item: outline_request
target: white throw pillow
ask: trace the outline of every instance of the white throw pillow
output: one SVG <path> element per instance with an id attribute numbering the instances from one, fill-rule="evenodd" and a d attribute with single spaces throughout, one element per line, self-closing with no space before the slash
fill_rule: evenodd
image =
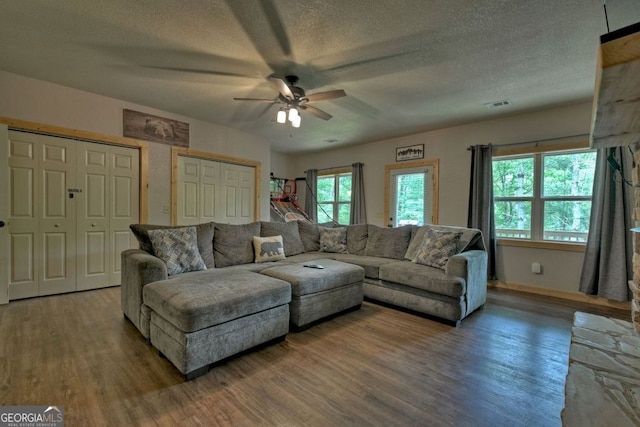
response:
<path id="1" fill-rule="evenodd" d="M 282 235 L 263 237 L 253 236 L 253 243 L 255 255 L 255 262 L 259 263 L 286 259 L 284 251 L 283 240 Z"/>

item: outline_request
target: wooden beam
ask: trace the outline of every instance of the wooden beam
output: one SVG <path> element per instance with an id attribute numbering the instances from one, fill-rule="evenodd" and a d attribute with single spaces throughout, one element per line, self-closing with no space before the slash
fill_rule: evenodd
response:
<path id="1" fill-rule="evenodd" d="M 638 23 L 601 37 L 601 45 L 599 49 L 591 136 L 590 142 L 591 148 L 598 148 L 629 145 L 640 141 L 640 23 Z"/>

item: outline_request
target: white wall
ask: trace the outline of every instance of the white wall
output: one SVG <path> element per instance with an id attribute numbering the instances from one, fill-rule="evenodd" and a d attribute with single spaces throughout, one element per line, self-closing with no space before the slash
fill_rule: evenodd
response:
<path id="1" fill-rule="evenodd" d="M 243 158 L 262 162 L 262 169 L 259 210 L 261 219 L 269 220 L 269 206 L 268 189 L 271 160 L 270 145 L 268 140 L 248 133 L 123 101 L 5 72 L 0 71 L 0 116 L 122 137 L 122 110 L 126 108 L 190 123 L 190 149 Z M 164 213 L 164 208 L 170 206 L 171 182 L 171 147 L 164 144 L 149 142 L 149 223 L 170 224 L 170 215 Z"/>
<path id="2" fill-rule="evenodd" d="M 467 218 L 470 165 L 470 153 L 466 147 L 478 144 L 492 144 L 496 145 L 564 137 L 590 133 L 592 103 L 588 102 L 570 106 L 438 130 L 365 144 L 293 157 L 295 174 L 300 175 L 308 168 L 323 168 L 346 165 L 359 161 L 364 163 L 365 193 L 368 222 L 384 226 L 383 210 L 384 192 L 384 165 L 395 163 L 395 148 L 417 144 L 425 144 L 425 159 L 439 159 L 439 224 L 466 226 Z M 577 293 L 583 257 L 581 253 L 542 249 L 517 248 L 500 246 L 498 253 L 498 272 L 500 280 L 508 282 Z M 531 262 L 540 262 L 543 266 L 543 275 L 531 274 Z"/>

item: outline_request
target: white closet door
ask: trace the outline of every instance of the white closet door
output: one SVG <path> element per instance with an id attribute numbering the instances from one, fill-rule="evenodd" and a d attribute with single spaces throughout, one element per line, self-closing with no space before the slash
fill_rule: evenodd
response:
<path id="1" fill-rule="evenodd" d="M 137 241 L 129 228 L 130 224 L 139 222 L 139 179 L 140 175 L 139 166 L 139 150 L 130 148 L 110 146 L 110 195 L 109 242 L 110 246 L 109 257 L 109 285 L 117 285 L 121 284 L 121 254 L 124 250 L 137 247 Z"/>
<path id="2" fill-rule="evenodd" d="M 9 252 L 9 299 L 16 299 L 67 292 L 75 290 L 76 274 L 76 211 L 75 200 L 69 197 L 68 189 L 75 187 L 75 159 L 73 142 L 60 138 L 24 133 L 10 132 L 9 141 Z"/>
<path id="3" fill-rule="evenodd" d="M 78 181 L 81 185 L 76 194 L 78 205 L 78 276 L 77 289 L 82 290 L 98 288 L 120 284 L 120 252 L 135 246 L 134 238 L 128 227 L 132 223 L 138 222 L 139 214 L 139 152 L 135 149 L 84 142 L 78 144 Z"/>
<path id="4" fill-rule="evenodd" d="M 200 214 L 197 222 L 201 223 L 215 221 L 216 217 L 216 209 L 219 204 L 218 198 L 220 182 L 220 167 L 221 163 L 215 161 L 200 159 L 200 198 L 199 202 L 200 208 Z"/>
<path id="5" fill-rule="evenodd" d="M 253 221 L 255 208 L 254 204 L 255 196 L 254 198 L 255 190 L 255 168 L 243 166 L 236 166 L 238 169 L 239 180 L 238 184 L 239 190 L 239 221 L 242 223 L 248 223 Z"/>
<path id="6" fill-rule="evenodd" d="M 103 287 L 109 285 L 109 272 L 108 268 L 110 247 L 109 236 L 109 218 L 108 214 L 110 189 L 109 170 L 109 147 L 101 144 L 79 143 L 77 152 L 78 178 L 79 186 L 73 194 L 78 205 L 78 219 L 77 223 L 78 237 L 78 278 L 77 285 L 78 289 L 90 289 L 94 287 Z"/>
<path id="7" fill-rule="evenodd" d="M 177 224 L 182 225 L 190 225 L 213 221 L 221 223 L 240 224 L 252 222 L 255 217 L 255 168 L 210 160 L 193 158 L 185 156 L 178 156 L 177 209 Z"/>
<path id="8" fill-rule="evenodd" d="M 199 202 L 200 172 L 200 159 L 183 156 L 178 156 L 178 184 L 177 193 L 178 197 L 177 206 L 177 220 L 179 225 L 190 225 L 199 223 Z"/>
<path id="9" fill-rule="evenodd" d="M 9 274 L 9 262 L 10 248 L 8 223 L 10 210 L 9 205 L 9 173 L 9 139 L 8 128 L 5 124 L 0 124 L 0 189 L 4 189 L 0 193 L 0 290 L 0 304 L 7 304 L 9 301 L 9 292 L 8 288 Z"/>
<path id="10" fill-rule="evenodd" d="M 242 224 L 252 222 L 254 218 L 255 206 L 255 168 L 251 167 L 231 164 L 221 163 L 221 193 L 222 198 L 217 221 L 232 224 Z"/>
<path id="11" fill-rule="evenodd" d="M 220 207 L 216 216 L 218 221 L 224 223 L 235 224 L 239 223 L 238 218 L 239 207 L 237 202 L 238 198 L 238 191 L 239 179 L 238 172 L 236 165 L 223 163 L 221 165 L 221 196 Z"/>
<path id="12" fill-rule="evenodd" d="M 0 148 L 9 155 L 1 160 L 7 167 L 2 169 L 0 183 L 5 183 L 9 191 L 2 197 L 8 201 L 0 212 L 0 219 L 7 223 L 0 231 L 4 235 L 0 272 L 0 304 L 3 300 L 3 289 L 7 289 L 10 300 L 75 291 L 120 284 L 120 251 L 137 246 L 128 226 L 139 219 L 139 150 L 76 141 L 62 138 L 11 131 L 0 144 Z"/>

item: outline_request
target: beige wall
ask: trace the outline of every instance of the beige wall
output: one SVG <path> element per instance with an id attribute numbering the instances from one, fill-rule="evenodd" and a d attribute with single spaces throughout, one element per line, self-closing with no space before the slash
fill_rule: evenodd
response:
<path id="1" fill-rule="evenodd" d="M 126 102 L 0 71 L 0 116 L 37 122 L 118 136 L 122 135 L 122 109 L 127 108 L 189 122 L 191 148 L 204 151 L 245 158 L 262 162 L 260 219 L 269 220 L 268 185 L 270 171 L 281 177 L 300 177 L 310 167 L 321 168 L 344 165 L 359 161 L 365 163 L 366 203 L 369 223 L 384 225 L 383 211 L 384 165 L 394 163 L 396 147 L 425 143 L 425 159 L 438 159 L 440 163 L 439 223 L 453 225 L 466 225 L 470 154 L 465 148 L 475 144 L 503 144 L 589 133 L 591 117 L 591 102 L 561 108 L 428 132 L 356 146 L 296 156 L 270 152 L 268 140 L 247 133 Z M 500 247 L 498 253 L 498 270 L 500 279 L 508 282 L 573 292 L 577 290 L 583 255 L 579 253 L 539 249 Z M 164 224 L 170 223 L 170 216 L 164 213 L 164 207 L 170 206 L 170 146 L 150 142 L 149 163 L 149 222 Z M 531 274 L 531 262 L 540 262 L 543 266 L 543 275 Z"/>
<path id="2" fill-rule="evenodd" d="M 268 186 L 271 159 L 270 145 L 267 139 L 229 128 L 106 97 L 0 71 L 0 116 L 99 133 L 118 136 L 122 136 L 122 110 L 125 108 L 188 122 L 190 126 L 190 148 L 197 150 L 254 160 L 262 162 L 262 170 L 260 195 L 268 195 Z M 170 215 L 164 213 L 166 207 L 170 206 L 171 149 L 169 145 L 149 142 L 149 223 L 170 224 Z M 269 205 L 268 196 L 260 199 L 259 211 L 261 219 L 269 219 Z"/>
<path id="3" fill-rule="evenodd" d="M 439 224 L 466 226 L 467 220 L 470 154 L 466 147 L 477 144 L 507 144 L 535 140 L 541 140 L 589 133 L 591 118 L 591 101 L 580 104 L 539 112 L 512 116 L 468 125 L 443 129 L 361 145 L 293 157 L 293 173 L 298 177 L 308 168 L 314 167 L 319 169 L 348 164 L 358 161 L 365 163 L 364 168 L 368 222 L 383 226 L 385 222 L 383 217 L 384 185 L 384 165 L 395 163 L 395 148 L 417 144 L 425 144 L 425 159 L 439 159 Z M 500 247 L 498 251 L 498 272 L 500 280 L 508 282 L 577 293 L 583 253 L 541 249 Z M 541 262 L 544 274 L 536 275 L 530 272 L 532 262 Z"/>

